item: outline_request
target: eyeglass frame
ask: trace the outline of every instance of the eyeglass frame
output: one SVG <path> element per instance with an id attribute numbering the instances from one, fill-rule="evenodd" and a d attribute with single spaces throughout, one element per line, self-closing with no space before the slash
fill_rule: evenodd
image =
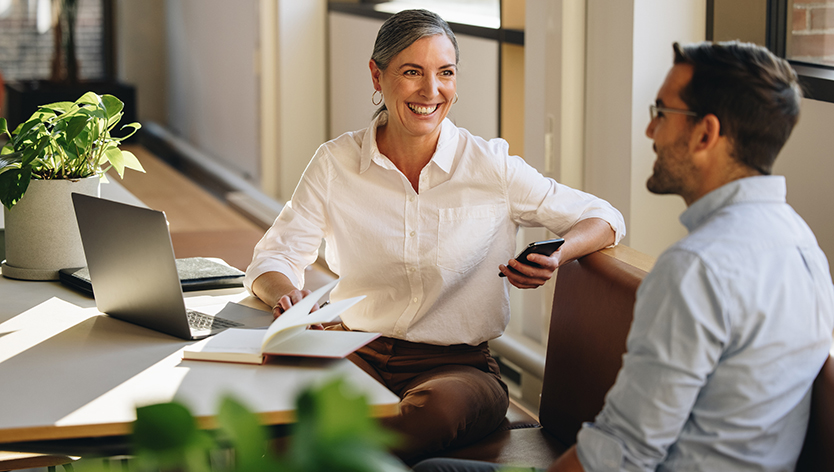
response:
<path id="1" fill-rule="evenodd" d="M 672 108 L 658 106 L 655 104 L 649 104 L 649 109 L 651 122 L 658 118 L 658 113 L 676 113 L 685 115 L 690 116 L 698 117 L 699 114 L 691 110 Z"/>

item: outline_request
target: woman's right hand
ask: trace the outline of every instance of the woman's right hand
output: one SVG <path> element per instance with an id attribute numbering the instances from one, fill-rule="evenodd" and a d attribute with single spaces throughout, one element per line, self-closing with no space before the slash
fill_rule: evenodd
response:
<path id="1" fill-rule="evenodd" d="M 252 289 L 255 295 L 266 304 L 271 307 L 274 318 L 278 317 L 295 304 L 311 293 L 310 290 L 296 288 L 285 275 L 279 272 L 267 272 L 262 274 L 253 282 Z M 318 305 L 315 305 L 311 311 L 318 310 Z"/>
<path id="2" fill-rule="evenodd" d="M 276 318 L 278 317 L 295 304 L 302 300 L 305 297 L 311 294 L 311 291 L 306 289 L 301 290 L 295 289 L 280 297 L 277 302 L 273 307 L 273 317 Z M 315 311 L 319 308 L 316 304 L 311 311 Z"/>

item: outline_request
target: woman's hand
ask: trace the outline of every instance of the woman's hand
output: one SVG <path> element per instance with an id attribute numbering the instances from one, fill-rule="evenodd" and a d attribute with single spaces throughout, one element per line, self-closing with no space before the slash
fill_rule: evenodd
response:
<path id="1" fill-rule="evenodd" d="M 560 248 L 550 256 L 546 256 L 542 254 L 531 254 L 527 256 L 527 261 L 537 264 L 542 267 L 534 267 L 520 262 L 515 259 L 511 259 L 506 266 L 501 264 L 498 269 L 506 276 L 508 281 L 514 286 L 521 289 L 536 288 L 544 284 L 552 277 L 561 263 L 562 253 Z M 510 270 L 510 267 L 516 270 Z"/>
<path id="2" fill-rule="evenodd" d="M 258 277 L 253 283 L 252 287 L 254 294 L 266 304 L 272 307 L 272 311 L 274 318 L 278 317 L 305 297 L 311 294 L 311 291 L 306 289 L 297 289 L 284 274 L 277 272 L 266 272 Z M 316 304 L 311 311 L 316 311 L 320 307 Z"/>
<path id="3" fill-rule="evenodd" d="M 281 296 L 273 307 L 273 317 L 276 318 L 278 317 L 295 304 L 302 300 L 305 297 L 311 294 L 311 290 L 305 289 L 301 290 L 295 289 L 290 292 Z M 311 311 L 315 311 L 320 307 L 316 304 Z"/>
<path id="4" fill-rule="evenodd" d="M 519 272 L 512 271 L 504 265 L 499 266 L 500 271 L 506 275 L 511 284 L 519 288 L 537 288 L 549 280 L 559 266 L 570 261 L 613 244 L 615 240 L 615 233 L 608 223 L 598 218 L 590 218 L 577 223 L 563 236 L 565 243 L 549 257 L 539 254 L 532 254 L 528 256 L 528 261 L 539 264 L 541 268 L 532 267 L 512 259 L 507 265 L 513 268 Z"/>

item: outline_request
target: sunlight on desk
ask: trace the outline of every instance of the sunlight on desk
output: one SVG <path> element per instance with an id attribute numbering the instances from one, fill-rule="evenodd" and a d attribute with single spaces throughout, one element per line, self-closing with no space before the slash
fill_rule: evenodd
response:
<path id="1" fill-rule="evenodd" d="M 185 341 L 100 314 L 95 308 L 78 306 L 59 297 L 50 298 L 17 315 L 0 308 L 0 377 L 7 388 L 0 389 L 0 443 L 124 435 L 129 434 L 137 406 L 176 400 L 188 406 L 204 427 L 213 427 L 213 417 L 223 396 L 230 394 L 260 415 L 266 424 L 281 424 L 294 421 L 295 397 L 301 389 L 339 376 L 367 397 L 374 416 L 385 416 L 397 413 L 398 398 L 349 361 L 322 362 L 295 359 L 275 360 L 261 366 L 192 361 L 181 361 L 181 351 L 191 341 Z M 218 302 L 235 301 L 258 305 L 242 289 L 232 289 L 213 292 L 200 292 L 186 298 L 186 305 L 193 307 L 218 306 Z M 61 289 L 59 284 L 43 284 L 41 288 Z M 0 288 L 9 288 L 2 279 Z"/>

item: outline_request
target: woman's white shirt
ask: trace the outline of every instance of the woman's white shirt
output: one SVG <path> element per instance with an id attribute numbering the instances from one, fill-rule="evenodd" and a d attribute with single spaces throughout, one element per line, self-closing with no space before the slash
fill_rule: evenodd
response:
<path id="1" fill-rule="evenodd" d="M 598 217 L 610 223 L 618 243 L 626 232 L 622 214 L 605 201 L 545 177 L 518 157 L 509 155 L 507 142 L 501 139 L 484 140 L 444 120 L 434 156 L 421 172 L 417 194 L 406 177 L 376 147 L 376 128 L 388 118 L 383 112 L 365 130 L 350 132 L 320 146 L 305 171 L 292 197 L 258 245 L 244 281 L 248 290 L 259 275 L 272 270 L 286 274 L 296 287 L 304 286 L 304 269 L 315 261 L 323 237 L 326 242 L 325 257 L 329 267 L 342 278 L 330 296 L 333 301 L 365 294 L 367 298 L 340 316 L 350 329 L 380 333 L 388 337 L 439 345 L 476 344 L 501 336 L 509 320 L 508 281 L 498 276 L 498 267 L 514 256 L 517 226 L 544 226 L 556 234 L 563 234 L 579 221 Z"/>

